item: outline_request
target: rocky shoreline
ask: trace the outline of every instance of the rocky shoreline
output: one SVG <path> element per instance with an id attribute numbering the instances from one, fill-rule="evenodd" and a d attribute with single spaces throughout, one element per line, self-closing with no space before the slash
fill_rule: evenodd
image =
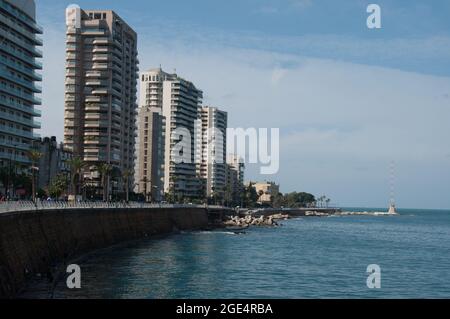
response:
<path id="1" fill-rule="evenodd" d="M 228 227 L 238 227 L 247 228 L 251 226 L 276 226 L 280 225 L 276 222 L 279 220 L 285 220 L 290 218 L 290 216 L 286 214 L 275 214 L 267 216 L 262 215 L 257 217 L 250 215 L 244 217 L 234 216 L 229 217 L 229 219 L 223 222 L 223 226 Z"/>
<path id="2" fill-rule="evenodd" d="M 291 216 L 290 214 L 276 213 L 277 214 L 255 216 L 251 214 L 241 217 L 236 215 L 234 216 L 229 216 L 228 219 L 222 222 L 222 226 L 228 228 L 241 228 L 243 229 L 252 226 L 262 227 L 266 226 L 279 226 L 278 221 L 290 219 L 296 217 L 302 217 L 300 216 Z M 328 216 L 331 214 L 315 211 L 306 211 L 303 216 L 324 217 Z"/>

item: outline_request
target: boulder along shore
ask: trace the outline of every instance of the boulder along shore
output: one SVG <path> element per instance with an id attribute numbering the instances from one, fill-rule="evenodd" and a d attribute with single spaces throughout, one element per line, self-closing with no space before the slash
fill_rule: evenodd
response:
<path id="1" fill-rule="evenodd" d="M 292 219 L 290 218 L 301 217 L 299 216 L 292 216 L 288 214 L 276 213 L 277 214 L 267 215 L 254 216 L 250 214 L 243 217 L 237 216 L 229 216 L 226 220 L 222 222 L 222 227 L 235 228 L 247 228 L 251 226 L 279 226 L 278 221 L 283 220 Z M 313 211 L 306 211 L 303 216 L 312 216 L 321 217 L 328 216 L 331 214 L 321 212 Z"/>

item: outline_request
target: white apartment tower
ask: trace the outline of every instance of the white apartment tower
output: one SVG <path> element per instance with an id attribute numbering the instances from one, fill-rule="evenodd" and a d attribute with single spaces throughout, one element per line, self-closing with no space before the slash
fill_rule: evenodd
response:
<path id="1" fill-rule="evenodd" d="M 94 167 L 102 163 L 111 164 L 118 172 L 134 171 L 137 105 L 136 100 L 136 89 L 138 73 L 137 44 L 137 35 L 129 25 L 114 12 L 109 10 L 83 10 L 76 6 L 69 6 L 66 11 L 67 36 L 66 42 L 65 118 L 64 141 L 65 147 L 72 151 L 74 157 L 80 157 L 89 164 L 92 172 L 84 175 L 98 181 L 99 176 Z M 129 178 L 130 187 L 134 183 L 133 178 Z M 117 183 L 116 188 L 123 189 Z"/>
<path id="2" fill-rule="evenodd" d="M 139 193 L 151 189 L 158 194 L 165 193 L 179 200 L 198 197 L 201 190 L 201 179 L 197 175 L 195 161 L 195 145 L 194 141 L 196 122 L 199 117 L 199 112 L 202 100 L 202 91 L 196 88 L 192 83 L 181 78 L 175 74 L 166 73 L 160 68 L 141 73 L 140 80 L 141 84 L 140 97 L 138 174 L 140 179 L 145 181 L 139 182 Z M 175 160 L 174 146 L 183 139 L 175 132 L 180 129 L 184 130 L 190 134 L 191 140 L 186 146 L 185 153 L 189 155 L 190 160 L 180 163 Z M 160 146 L 160 140 L 165 142 Z"/>
<path id="3" fill-rule="evenodd" d="M 226 140 L 227 118 L 227 113 L 215 107 L 205 107 L 201 108 L 200 114 L 201 126 L 201 143 L 200 152 L 201 158 L 197 165 L 198 174 L 202 179 L 206 181 L 206 187 L 205 191 L 207 197 L 219 196 L 223 199 L 226 189 Z"/>
<path id="4" fill-rule="evenodd" d="M 138 185 L 137 192 L 146 195 L 146 200 L 161 201 L 164 195 L 164 166 L 165 134 L 165 118 L 162 114 L 163 100 L 163 82 L 170 79 L 175 79 L 176 75 L 163 72 L 161 68 L 157 68 L 141 73 L 140 80 L 140 87 L 138 131 L 138 138 L 136 174 L 135 179 Z"/>

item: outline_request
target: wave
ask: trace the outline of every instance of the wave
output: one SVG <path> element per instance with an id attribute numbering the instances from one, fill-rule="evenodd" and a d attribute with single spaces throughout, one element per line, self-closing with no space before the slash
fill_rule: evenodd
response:
<path id="1" fill-rule="evenodd" d="M 376 216 L 397 216 L 399 215 L 395 213 L 383 212 L 373 212 L 367 211 L 355 212 L 346 211 L 334 214 L 334 216 L 340 216 L 357 215 Z"/>
<path id="2" fill-rule="evenodd" d="M 193 233 L 198 234 L 221 234 L 234 235 L 238 235 L 243 233 L 241 232 L 225 231 L 198 231 Z"/>

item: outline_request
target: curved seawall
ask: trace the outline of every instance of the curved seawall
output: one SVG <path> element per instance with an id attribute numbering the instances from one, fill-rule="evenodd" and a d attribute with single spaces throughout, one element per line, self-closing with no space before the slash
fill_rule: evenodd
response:
<path id="1" fill-rule="evenodd" d="M 50 274 L 56 265 L 63 264 L 84 253 L 97 249 L 109 246 L 125 241 L 143 238 L 153 235 L 169 233 L 176 229 L 183 230 L 193 230 L 202 228 L 208 225 L 208 217 L 207 208 L 98 208 L 56 209 L 33 211 L 26 211 L 0 214 L 0 298 L 8 298 L 16 296 L 25 285 L 29 279 L 39 274 Z"/>

